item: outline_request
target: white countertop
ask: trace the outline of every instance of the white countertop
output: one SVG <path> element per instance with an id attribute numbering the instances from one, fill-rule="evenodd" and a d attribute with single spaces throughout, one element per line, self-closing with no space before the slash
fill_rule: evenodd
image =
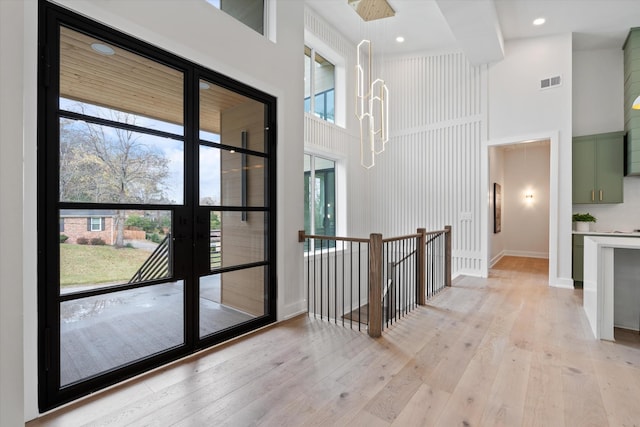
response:
<path id="1" fill-rule="evenodd" d="M 572 231 L 573 234 L 580 235 L 592 235 L 596 236 L 619 237 L 640 237 L 640 232 L 622 231 L 591 231 L 587 232 L 579 231 Z"/>
<path id="2" fill-rule="evenodd" d="M 640 239 L 630 239 L 624 237 L 637 237 L 640 233 L 624 234 L 605 233 L 587 236 L 584 240 L 584 264 L 583 307 L 589 321 L 592 331 L 597 339 L 614 340 L 613 330 L 614 326 L 614 257 L 616 248 L 623 248 L 640 250 Z M 593 234 L 585 232 L 580 234 Z"/>

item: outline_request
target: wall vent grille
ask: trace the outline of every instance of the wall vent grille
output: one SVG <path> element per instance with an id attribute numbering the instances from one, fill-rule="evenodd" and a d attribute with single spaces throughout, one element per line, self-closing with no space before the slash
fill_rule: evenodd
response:
<path id="1" fill-rule="evenodd" d="M 545 78 L 540 81 L 540 89 L 542 90 L 547 89 L 561 85 L 562 80 L 560 76 L 555 76 L 553 77 Z"/>

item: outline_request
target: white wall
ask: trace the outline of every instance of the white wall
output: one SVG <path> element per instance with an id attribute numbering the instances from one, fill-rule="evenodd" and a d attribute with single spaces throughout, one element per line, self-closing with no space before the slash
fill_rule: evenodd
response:
<path id="1" fill-rule="evenodd" d="M 493 184 L 498 183 L 504 190 L 504 151 L 502 147 L 489 147 L 489 209 L 490 213 L 489 218 L 488 232 L 490 241 L 489 252 L 489 265 L 491 266 L 497 262 L 505 254 L 504 232 L 494 233 L 494 219 L 493 215 L 494 193 Z"/>
<path id="2" fill-rule="evenodd" d="M 551 212 L 550 285 L 572 287 L 571 272 L 571 202 L 572 176 L 571 172 L 572 100 L 572 40 L 570 34 L 510 41 L 505 44 L 505 59 L 489 67 L 488 78 L 488 126 L 489 144 L 496 141 L 503 143 L 522 141 L 522 135 L 533 135 L 544 138 L 552 137 L 551 163 L 557 162 L 559 166 L 555 183 L 552 169 L 551 196 L 557 203 L 557 211 Z M 562 75 L 562 85 L 548 90 L 539 90 L 540 79 L 557 75 Z M 553 147 L 557 135 L 557 160 Z"/>
<path id="3" fill-rule="evenodd" d="M 574 53 L 573 111 L 573 135 L 578 136 L 624 130 L 623 93 L 624 80 L 623 53 L 622 49 L 607 49 L 609 50 L 579 51 Z M 591 227 L 595 231 L 625 231 L 640 229 L 640 177 L 624 177 L 624 204 L 588 205 L 573 205 L 573 212 L 589 212 L 597 218 L 598 222 Z"/>
<path id="4" fill-rule="evenodd" d="M 24 295 L 23 282 L 23 237 L 22 233 L 23 221 L 23 167 L 22 157 L 24 133 L 22 127 L 24 116 L 23 86 L 26 80 L 23 74 L 24 49 L 25 35 L 23 31 L 24 7 L 21 2 L 8 1 L 0 1 L 0 74 L 0 155 L 0 354 L 0 426 L 15 426 L 22 425 L 24 419 L 23 312 L 22 308 Z"/>
<path id="5" fill-rule="evenodd" d="M 573 136 L 578 136 L 609 132 L 620 131 L 624 129 L 623 95 L 624 80 L 623 71 L 623 52 L 621 48 L 615 49 L 584 51 L 577 51 L 573 53 L 573 79 L 572 106 Z"/>
<path id="6" fill-rule="evenodd" d="M 126 2 L 102 0 L 87 1 L 59 0 L 61 4 L 148 42 L 278 97 L 278 231 L 278 319 L 288 317 L 306 308 L 299 285 L 302 281 L 302 263 L 284 261 L 300 259 L 301 250 L 296 238 L 297 230 L 304 228 L 300 201 L 303 197 L 301 183 L 302 169 L 303 112 L 301 106 L 303 95 L 302 76 L 303 2 L 277 2 L 277 44 L 270 42 L 231 17 L 199 0 L 131 0 Z M 0 5 L 0 73 L 1 101 L 0 152 L 0 205 L 2 213 L 0 217 L 0 375 L 0 425 L 12 426 L 37 416 L 37 338 L 35 214 L 36 200 L 36 136 L 37 4 L 36 0 L 2 1 Z M 264 63 L 283 63 L 287 67 L 263 67 Z M 232 39 L 237 48 L 229 49 L 227 41 Z"/>
<path id="7" fill-rule="evenodd" d="M 548 145 L 526 143 L 518 144 L 503 148 L 504 153 L 503 220 L 504 248 L 506 255 L 548 258 L 549 252 L 549 214 L 550 154 Z M 524 198 L 527 191 L 534 196 L 530 199 Z"/>

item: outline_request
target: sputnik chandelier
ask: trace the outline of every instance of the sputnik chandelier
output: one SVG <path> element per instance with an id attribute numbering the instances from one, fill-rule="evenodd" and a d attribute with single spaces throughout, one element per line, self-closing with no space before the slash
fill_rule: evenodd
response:
<path id="1" fill-rule="evenodd" d="M 356 84 L 356 115 L 360 123 L 360 152 L 361 166 L 369 170 L 375 165 L 375 156 L 383 152 L 388 141 L 388 89 L 384 80 L 379 78 L 372 80 L 372 54 L 371 41 L 364 39 L 357 45 Z"/>

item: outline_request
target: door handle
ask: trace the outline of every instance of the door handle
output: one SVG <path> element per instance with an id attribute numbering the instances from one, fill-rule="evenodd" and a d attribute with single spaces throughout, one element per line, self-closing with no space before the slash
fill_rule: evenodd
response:
<path id="1" fill-rule="evenodd" d="M 595 201 L 595 192 L 593 189 L 591 192 L 591 200 L 594 201 Z"/>
<path id="2" fill-rule="evenodd" d="M 599 191 L 599 201 L 602 201 L 603 199 L 603 191 L 601 188 Z"/>

